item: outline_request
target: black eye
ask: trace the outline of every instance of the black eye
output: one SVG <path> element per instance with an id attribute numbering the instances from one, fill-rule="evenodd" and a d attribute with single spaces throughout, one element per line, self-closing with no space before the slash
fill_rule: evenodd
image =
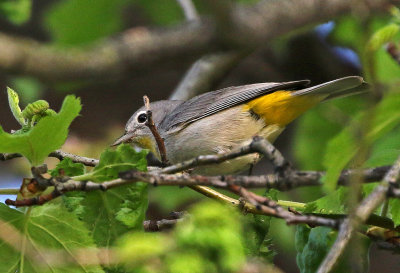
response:
<path id="1" fill-rule="evenodd" d="M 147 115 L 144 113 L 140 114 L 137 118 L 137 119 L 139 123 L 143 123 L 147 121 Z"/>

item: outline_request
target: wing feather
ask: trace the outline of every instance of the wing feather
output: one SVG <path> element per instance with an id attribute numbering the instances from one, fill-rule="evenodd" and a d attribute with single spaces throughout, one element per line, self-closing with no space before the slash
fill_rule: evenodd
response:
<path id="1" fill-rule="evenodd" d="M 263 83 L 247 85 L 235 87 L 230 87 L 207 93 L 197 96 L 183 103 L 166 116 L 161 123 L 159 128 L 167 131 L 177 126 L 185 126 L 195 121 L 232 107 L 246 102 L 253 99 L 273 92 L 279 90 L 295 90 L 306 87 L 310 82 L 307 80 L 300 80 L 302 81 L 297 81 L 278 83 Z"/>

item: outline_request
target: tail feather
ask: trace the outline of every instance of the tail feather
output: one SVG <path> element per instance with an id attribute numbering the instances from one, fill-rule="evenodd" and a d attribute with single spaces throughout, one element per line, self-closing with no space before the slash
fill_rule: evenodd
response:
<path id="1" fill-rule="evenodd" d="M 327 100 L 335 98 L 342 97 L 355 94 L 364 92 L 368 90 L 368 84 L 364 82 L 362 77 L 356 76 L 351 76 L 338 79 L 318 85 L 303 89 L 292 92 L 292 96 L 300 96 L 310 94 L 318 94 L 322 95 L 326 94 L 327 96 L 322 100 Z"/>

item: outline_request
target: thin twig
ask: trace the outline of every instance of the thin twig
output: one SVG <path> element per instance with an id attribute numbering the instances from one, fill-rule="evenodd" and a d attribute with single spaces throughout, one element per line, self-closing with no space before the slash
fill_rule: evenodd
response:
<path id="1" fill-rule="evenodd" d="M 158 148 L 158 150 L 160 154 L 161 160 L 164 165 L 168 165 L 168 162 L 166 150 L 164 142 L 157 129 L 153 120 L 152 116 L 152 112 L 150 108 L 150 102 L 149 97 L 145 96 L 143 97 L 145 108 L 146 106 L 147 114 L 147 119 L 145 124 L 151 131 L 156 141 Z"/>
<path id="2" fill-rule="evenodd" d="M 22 157 L 23 156 L 17 153 L 0 153 L 0 161 L 5 161 L 10 160 L 16 158 Z"/>
<path id="3" fill-rule="evenodd" d="M 11 188 L 10 189 L 4 188 L 0 188 L 0 195 L 14 195 L 18 194 L 20 190 L 19 189 L 15 189 Z"/>
<path id="4" fill-rule="evenodd" d="M 284 218 L 289 224 L 306 223 L 312 225 L 320 225 L 334 227 L 346 216 L 344 215 L 325 215 L 321 214 L 307 215 L 297 215 L 297 217 L 293 217 L 292 215 L 277 214 L 274 208 L 265 208 L 261 210 L 255 205 L 248 202 L 241 202 L 241 201 L 227 196 L 210 188 L 202 186 L 195 185 L 190 187 L 208 197 L 237 207 L 243 211 L 248 213 L 268 215 L 280 218 Z M 139 182 L 143 178 L 130 180 L 119 179 L 100 183 L 77 181 L 71 179 L 65 182 L 61 183 L 52 178 L 50 184 L 55 184 L 55 190 L 50 194 L 33 198 L 14 201 L 10 200 L 6 201 L 8 205 L 21 206 L 29 206 L 42 204 L 55 198 L 67 192 L 74 191 L 89 191 L 100 190 L 104 191 L 124 185 Z M 385 228 L 393 229 L 393 222 L 386 218 L 373 215 L 368 220 L 367 224 L 378 226 Z M 153 181 L 153 185 L 157 186 L 157 183 Z M 266 204 L 273 206 L 271 202 Z"/>
<path id="5" fill-rule="evenodd" d="M 193 2 L 190 0 L 177 0 L 182 10 L 186 20 L 189 22 L 199 21 L 199 19 L 200 19 Z"/>
<path id="6" fill-rule="evenodd" d="M 225 52 L 223 53 L 218 53 L 206 55 L 202 57 L 193 64 L 185 74 L 180 82 L 170 97 L 171 100 L 187 100 L 197 95 L 214 89 L 222 80 L 247 54 L 244 52 Z"/>
<path id="7" fill-rule="evenodd" d="M 186 73 L 170 97 L 171 100 L 187 100 L 199 94 L 212 90 L 238 63 L 242 59 L 251 51 L 240 50 L 236 51 L 229 50 L 224 52 L 210 54 L 203 56 L 192 65 Z M 207 4 L 216 19 L 218 28 L 221 29 L 221 28 L 231 24 L 231 3 L 224 0 L 222 1 L 217 1 L 220 5 L 216 4 L 215 1 L 209 1 Z M 187 20 L 191 22 L 199 20 L 199 18 L 192 18 L 194 17 L 189 15 L 196 12 L 191 0 L 178 0 L 183 10 Z M 218 19 L 228 17 L 228 24 Z M 228 32 L 224 31 L 218 31 L 223 35 Z M 224 5 L 220 6 L 223 1 Z M 217 5 L 217 9 L 213 7 Z"/>
<path id="8" fill-rule="evenodd" d="M 400 63 L 400 51 L 398 47 L 395 43 L 391 42 L 389 42 L 386 46 L 386 50 L 395 62 L 396 61 L 399 65 Z"/>
<path id="9" fill-rule="evenodd" d="M 69 158 L 75 163 L 81 163 L 87 166 L 96 166 L 99 162 L 99 160 L 97 159 L 80 156 L 73 154 L 61 150 L 57 150 L 49 154 L 49 157 L 53 157 L 62 160 L 65 158 Z M 17 153 L 0 153 L 0 161 L 4 161 L 22 157 L 22 155 Z"/>
<path id="10" fill-rule="evenodd" d="M 311 186 L 322 186 L 321 179 L 325 173 L 314 171 L 293 171 L 283 177 L 274 174 L 255 176 L 229 175 L 214 176 L 192 175 L 187 173 L 173 174 L 168 174 L 168 167 L 154 172 L 127 171 L 120 174 L 120 178 L 124 180 L 134 180 L 146 182 L 158 186 L 196 186 L 194 185 L 211 186 L 221 188 L 226 188 L 230 185 L 236 185 L 248 188 L 274 188 L 281 191 L 285 191 L 300 187 Z M 382 171 L 390 168 L 385 166 L 381 167 L 368 169 L 361 171 L 364 183 L 369 183 L 378 181 L 382 179 L 384 175 Z M 346 185 L 353 172 L 353 170 L 344 170 L 339 179 L 339 185 Z M 393 195 L 400 195 L 397 191 L 393 190 Z M 354 170 L 359 172 L 361 170 Z"/>
<path id="11" fill-rule="evenodd" d="M 242 196 L 256 207 L 258 211 L 263 211 L 265 215 L 270 215 L 275 217 L 280 218 L 285 220 L 287 224 L 291 224 L 306 223 L 312 226 L 327 226 L 335 229 L 339 227 L 340 219 L 332 219 L 314 216 L 315 215 L 301 215 L 293 213 L 285 209 L 280 206 L 274 201 L 266 197 L 260 196 L 254 193 L 249 191 L 242 187 L 233 185 L 229 187 L 231 191 Z"/>
<path id="12" fill-rule="evenodd" d="M 182 221 L 182 219 L 163 219 L 161 220 L 147 220 L 143 222 L 143 227 L 145 231 L 150 232 L 154 232 L 166 230 L 170 229 L 175 226 L 178 222 Z"/>
<path id="13" fill-rule="evenodd" d="M 282 155 L 273 145 L 263 138 L 255 136 L 250 144 L 239 147 L 231 151 L 226 153 L 222 153 L 214 155 L 209 155 L 199 156 L 187 161 L 170 166 L 163 169 L 160 173 L 174 173 L 189 169 L 195 167 L 212 164 L 217 164 L 225 161 L 231 159 L 244 155 L 252 153 L 260 153 L 267 157 L 275 167 L 278 172 L 282 172 L 287 171 L 290 165 L 285 159 Z"/>
<path id="14" fill-rule="evenodd" d="M 63 151 L 59 150 L 57 150 L 53 152 L 48 156 L 58 158 L 59 160 L 63 160 L 65 158 L 69 158 L 75 163 L 81 163 L 87 166 L 96 166 L 99 162 L 99 160 L 97 159 L 80 156 Z"/>

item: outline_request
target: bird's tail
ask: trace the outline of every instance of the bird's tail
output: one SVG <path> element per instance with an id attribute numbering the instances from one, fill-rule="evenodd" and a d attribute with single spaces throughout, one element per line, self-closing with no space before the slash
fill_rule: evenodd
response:
<path id="1" fill-rule="evenodd" d="M 300 96 L 313 94 L 314 95 L 327 95 L 323 100 L 324 101 L 336 98 L 341 97 L 362 93 L 368 91 L 369 85 L 364 81 L 362 77 L 356 76 L 350 76 L 338 79 L 307 88 L 291 92 L 291 96 Z"/>

